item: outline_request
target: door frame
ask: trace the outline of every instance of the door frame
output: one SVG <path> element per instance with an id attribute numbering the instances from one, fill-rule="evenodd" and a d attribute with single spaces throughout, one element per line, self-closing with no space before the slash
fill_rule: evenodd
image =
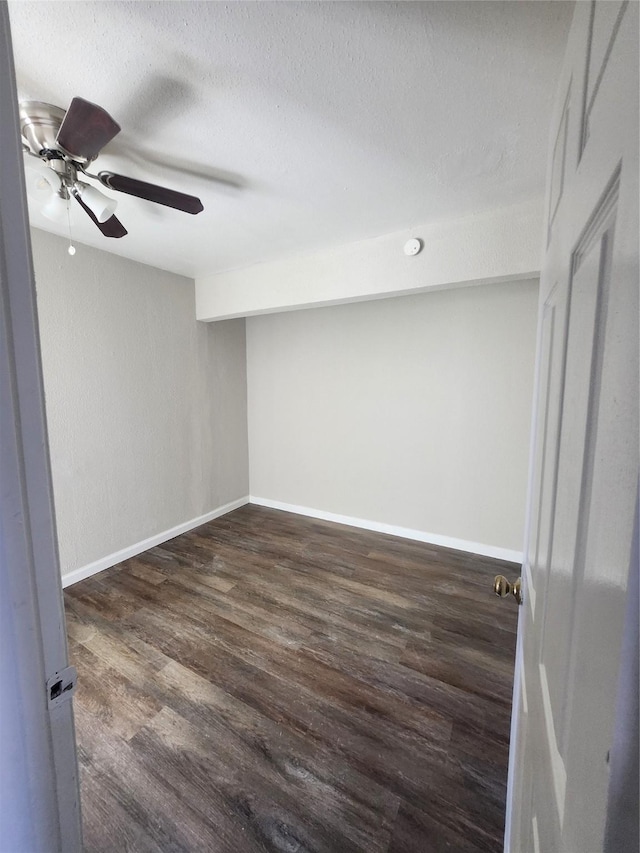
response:
<path id="1" fill-rule="evenodd" d="M 0 770 L 0 788 L 3 804 L 3 828 L 0 851 L 28 850 L 32 853 L 81 853 L 80 803 L 71 689 L 63 698 L 52 699 L 50 685 L 68 673 L 68 656 L 48 448 L 36 302 L 12 49 L 7 2 L 1 1 L 0 6 L 0 477 L 0 635 L 2 684 L 0 710 L 5 745 Z"/>

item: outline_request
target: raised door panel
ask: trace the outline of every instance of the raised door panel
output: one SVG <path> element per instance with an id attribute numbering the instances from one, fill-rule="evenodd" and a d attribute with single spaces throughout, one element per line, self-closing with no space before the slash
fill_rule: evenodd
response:
<path id="1" fill-rule="evenodd" d="M 542 617 L 539 628 L 541 637 L 540 662 L 543 689 L 548 685 L 548 699 L 558 742 L 558 752 L 563 755 L 563 716 L 567 694 L 571 689 L 569 677 L 569 664 L 574 607 L 579 600 L 580 568 L 580 546 L 584 533 L 584 502 L 588 473 L 585 469 L 590 412 L 597 403 L 593 378 L 597 364 L 600 318 L 607 282 L 603 274 L 604 253 L 608 235 L 613 232 L 611 202 L 607 198 L 606 209 L 596 213 L 598 227 L 590 228 L 574 255 L 569 302 L 569 315 L 560 447 L 550 564 Z"/>
<path id="2" fill-rule="evenodd" d="M 582 149 L 586 146 L 591 130 L 591 115 L 598 98 L 603 80 L 608 70 L 609 60 L 612 55 L 615 42 L 619 32 L 623 24 L 623 20 L 630 0 L 607 0 L 607 2 L 592 2 L 590 12 L 589 50 L 586 71 L 582 131 Z"/>

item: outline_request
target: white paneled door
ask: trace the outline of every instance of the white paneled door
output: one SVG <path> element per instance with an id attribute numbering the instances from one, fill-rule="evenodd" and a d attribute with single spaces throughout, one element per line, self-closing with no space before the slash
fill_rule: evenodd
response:
<path id="1" fill-rule="evenodd" d="M 638 226 L 638 2 L 577 2 L 552 124 L 546 215 L 545 248 L 541 280 L 539 340 L 527 540 L 523 570 L 524 603 L 521 610 L 515 687 L 506 848 L 514 853 L 598 853 L 603 850 L 612 740 L 622 634 L 631 557 L 638 478 Z"/>

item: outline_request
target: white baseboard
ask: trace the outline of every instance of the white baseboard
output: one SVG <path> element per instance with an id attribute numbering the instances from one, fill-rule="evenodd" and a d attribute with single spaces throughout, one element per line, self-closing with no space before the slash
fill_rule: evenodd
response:
<path id="1" fill-rule="evenodd" d="M 249 499 L 251 504 L 267 507 L 328 521 L 409 539 L 452 549 L 463 551 L 497 559 L 521 564 L 523 559 L 523 552 L 446 536 L 338 514 L 259 497 L 251 495 Z"/>
<path id="2" fill-rule="evenodd" d="M 190 520 L 86 565 L 66 573 L 62 577 L 62 586 L 66 587 L 98 573 L 164 542 L 245 505 L 249 503 L 328 521 L 462 551 L 511 562 L 522 563 L 523 556 L 522 552 L 441 535 L 338 514 L 254 496 L 245 496 L 215 509 L 199 517 Z"/>
<path id="3" fill-rule="evenodd" d="M 62 575 L 62 586 L 66 587 L 98 573 L 164 542 L 245 505 L 250 501 L 249 495 L 236 500 L 219 507 L 199 517 L 190 520 L 153 536 L 84 566 L 78 568 Z"/>

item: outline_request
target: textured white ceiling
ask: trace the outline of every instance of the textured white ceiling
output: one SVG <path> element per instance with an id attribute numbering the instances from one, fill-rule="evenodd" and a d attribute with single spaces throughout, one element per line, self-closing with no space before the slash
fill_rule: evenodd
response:
<path id="1" fill-rule="evenodd" d="M 195 217 L 119 194 L 117 214 L 130 232 L 122 240 L 105 239 L 76 204 L 72 206 L 72 228 L 76 240 L 185 275 L 201 275 L 364 238 L 539 196 L 543 194 L 550 110 L 574 4 L 560 2 L 122 2 L 9 2 L 19 95 L 66 107 L 75 94 L 102 105 L 122 125 L 122 133 L 106 147 L 95 165 L 201 196 L 205 210 Z M 44 218 L 30 202 L 32 224 L 57 233 L 67 232 Z"/>

